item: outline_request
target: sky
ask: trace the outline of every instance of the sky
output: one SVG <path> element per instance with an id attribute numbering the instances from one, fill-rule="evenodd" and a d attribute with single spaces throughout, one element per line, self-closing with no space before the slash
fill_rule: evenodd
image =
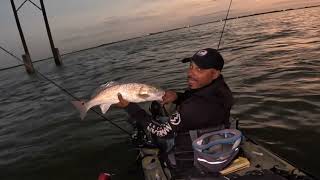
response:
<path id="1" fill-rule="evenodd" d="M 61 54 L 79 50 L 107 43 L 144 35 L 149 33 L 162 31 L 184 26 L 198 24 L 215 20 L 225 17 L 230 0 L 116 0 L 53 0 L 55 1 L 44 0 L 52 34 L 55 45 L 59 49 Z M 18 11 L 19 18 L 30 53 L 32 61 L 51 57 L 52 55 L 41 11 L 28 1 Z M 302 7 L 312 5 L 320 5 L 320 0 L 233 0 L 229 17 L 237 16 L 281 9 Z M 8 50 L 19 58 L 24 53 L 20 37 L 17 28 L 10 2 L 10 0 L 1 0 L 0 5 L 0 46 Z M 15 59 L 0 49 L 0 68 L 10 67 L 19 64 Z M 15 4 L 17 8 L 25 1 L 23 0 L 14 0 Z M 33 2 L 40 7 L 40 0 L 30 0 Z"/>

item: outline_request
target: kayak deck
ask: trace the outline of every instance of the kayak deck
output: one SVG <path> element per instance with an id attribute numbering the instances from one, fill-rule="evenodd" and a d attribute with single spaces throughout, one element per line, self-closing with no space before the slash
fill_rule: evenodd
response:
<path id="1" fill-rule="evenodd" d="M 284 160 L 279 157 L 270 151 L 248 139 L 244 139 L 240 145 L 241 151 L 238 156 L 244 157 L 249 160 L 250 166 L 229 174 L 224 175 L 212 174 L 206 174 L 196 173 L 199 171 L 194 167 L 179 169 L 175 169 L 173 170 L 167 167 L 161 166 L 162 160 L 157 159 L 160 157 L 157 150 L 156 151 L 146 148 L 141 148 L 140 153 L 142 156 L 142 162 L 144 157 L 148 157 L 148 163 L 144 162 L 142 164 L 146 180 L 152 180 L 161 179 L 166 180 L 173 179 L 180 180 L 186 179 L 201 180 L 210 179 L 214 180 L 231 179 L 236 179 L 240 177 L 241 180 L 245 180 L 248 176 L 252 175 L 257 176 L 253 179 L 270 179 L 275 180 L 296 179 L 307 180 L 313 179 L 300 170 Z M 154 166 L 149 166 L 152 161 L 157 163 L 151 164 Z"/>
<path id="2" fill-rule="evenodd" d="M 296 173 L 300 172 L 299 173 L 299 175 L 304 175 L 304 173 L 303 173 L 293 166 L 270 151 L 259 145 L 254 143 L 253 141 L 247 140 L 241 146 L 242 150 L 243 148 L 244 155 L 250 162 L 250 167 L 243 170 L 238 171 L 237 174 L 242 175 L 244 175 L 246 172 L 255 170 L 260 169 L 270 169 L 276 167 L 283 170 L 290 172 L 297 171 Z"/>

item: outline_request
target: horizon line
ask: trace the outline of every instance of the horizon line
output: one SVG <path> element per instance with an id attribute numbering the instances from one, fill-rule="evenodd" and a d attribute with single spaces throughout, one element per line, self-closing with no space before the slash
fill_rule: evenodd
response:
<path id="1" fill-rule="evenodd" d="M 220 19 L 212 21 L 209 21 L 197 24 L 180 27 L 166 30 L 148 33 L 149 34 L 134 37 L 126 39 L 114 41 L 106 43 L 101 44 L 96 46 L 86 48 L 65 53 L 64 54 L 60 54 L 60 56 L 63 56 L 72 54 L 84 51 L 114 44 L 132 40 L 142 38 L 147 36 L 151 36 L 164 33 L 169 32 L 175 31 L 188 28 L 215 23 L 220 22 L 243 18 L 262 15 L 275 13 L 289 11 L 304 9 L 320 7 L 320 4 L 317 5 L 305 6 L 304 7 L 290 8 L 279 10 L 268 11 L 259 13 L 255 13 L 246 15 L 232 17 L 225 19 Z M 1 71 L 18 67 L 25 65 L 23 64 L 19 64 L 13 66 L 2 68 L 0 70 Z M 35 63 L 47 60 L 53 59 L 53 55 L 49 57 L 33 61 L 31 63 Z"/>

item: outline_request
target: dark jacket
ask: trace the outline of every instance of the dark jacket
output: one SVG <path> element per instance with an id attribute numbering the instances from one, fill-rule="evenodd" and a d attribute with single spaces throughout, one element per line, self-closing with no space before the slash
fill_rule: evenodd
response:
<path id="1" fill-rule="evenodd" d="M 178 97 L 179 110 L 181 117 L 182 121 L 179 127 L 179 131 L 186 131 L 196 129 L 201 129 L 205 128 L 214 127 L 221 125 L 229 126 L 229 121 L 230 111 L 233 104 L 233 99 L 232 94 L 229 88 L 225 82 L 222 75 L 210 84 L 200 89 L 194 90 L 189 90 L 182 94 L 178 94 L 179 98 Z"/>
<path id="2" fill-rule="evenodd" d="M 150 115 L 149 115 L 142 109 L 137 105 L 131 102 L 126 109 L 130 116 L 132 118 L 138 122 L 149 131 L 154 134 L 160 137 L 163 137 L 173 133 L 174 132 L 186 132 L 190 130 L 210 128 L 222 125 L 229 126 L 229 121 L 230 111 L 233 104 L 233 99 L 232 94 L 222 76 L 219 77 L 210 84 L 202 88 L 195 90 L 188 90 L 183 93 L 178 93 L 178 98 L 175 103 L 179 106 L 176 113 L 172 114 L 168 123 L 160 124 L 152 120 Z"/>

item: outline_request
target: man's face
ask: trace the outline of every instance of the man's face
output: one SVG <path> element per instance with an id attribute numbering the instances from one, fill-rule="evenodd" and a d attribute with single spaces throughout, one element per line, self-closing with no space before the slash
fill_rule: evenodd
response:
<path id="1" fill-rule="evenodd" d="M 191 62 L 188 71 L 188 84 L 190 89 L 198 89 L 205 86 L 209 84 L 215 79 L 219 76 L 219 71 L 213 68 L 207 69 L 202 69 L 198 67 L 195 63 Z"/>

